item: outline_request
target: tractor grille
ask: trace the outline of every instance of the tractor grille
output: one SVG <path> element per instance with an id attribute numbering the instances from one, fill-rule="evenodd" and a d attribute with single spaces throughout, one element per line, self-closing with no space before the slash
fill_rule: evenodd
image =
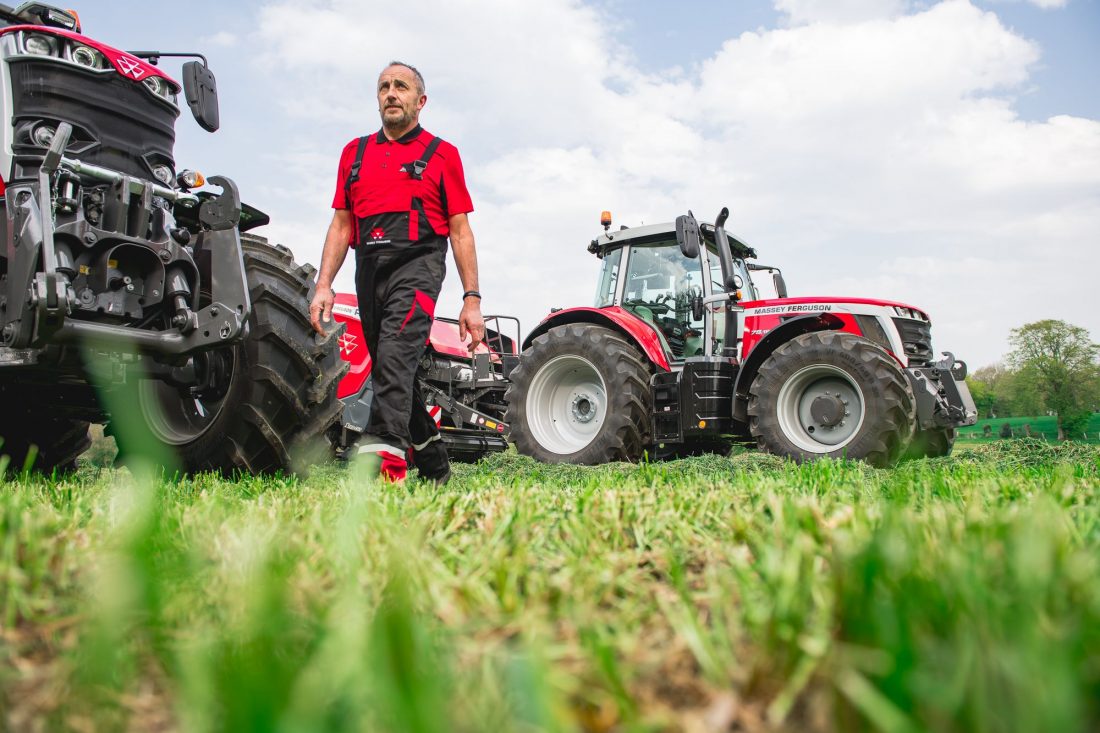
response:
<path id="1" fill-rule="evenodd" d="M 170 102 L 156 98 L 140 84 L 115 73 L 94 74 L 75 66 L 30 58 L 17 58 L 10 61 L 13 113 L 8 123 L 18 128 L 35 120 L 44 120 L 52 123 L 66 121 L 74 125 L 74 134 L 67 153 L 70 157 L 147 180 L 152 178 L 152 163 L 163 163 L 173 168 L 174 125 L 179 112 Z M 35 176 L 45 151 L 17 134 L 12 147 L 16 160 L 15 178 Z"/>
<path id="2" fill-rule="evenodd" d="M 909 360 L 909 367 L 923 367 L 931 364 L 933 355 L 931 343 L 930 325 L 928 322 L 901 318 L 892 318 L 893 322 L 897 328 L 904 346 L 905 352 Z"/>

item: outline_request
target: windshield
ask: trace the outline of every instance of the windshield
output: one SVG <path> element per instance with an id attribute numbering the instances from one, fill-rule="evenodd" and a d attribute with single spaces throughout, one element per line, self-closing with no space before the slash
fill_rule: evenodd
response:
<path id="1" fill-rule="evenodd" d="M 603 258 L 595 298 L 595 307 L 600 308 L 612 305 L 614 303 L 623 248 L 619 248 L 612 251 L 607 252 Z"/>
<path id="2" fill-rule="evenodd" d="M 675 357 L 692 356 L 702 353 L 702 335 L 703 321 L 692 318 L 691 299 L 703 296 L 701 259 L 684 258 L 676 241 L 647 245 L 635 245 L 631 247 L 622 306 L 653 325 L 668 343 L 669 349 Z"/>
<path id="3" fill-rule="evenodd" d="M 743 258 L 733 257 L 734 274 L 738 276 L 743 284 L 742 289 L 742 301 L 757 300 L 757 292 Z M 711 290 L 716 293 L 725 292 L 722 274 L 721 263 L 717 251 L 712 247 L 708 246 L 708 260 L 710 264 Z"/>

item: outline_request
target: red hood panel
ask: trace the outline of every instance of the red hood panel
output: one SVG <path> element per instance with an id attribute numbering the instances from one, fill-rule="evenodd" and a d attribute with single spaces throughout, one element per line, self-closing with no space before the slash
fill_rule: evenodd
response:
<path id="1" fill-rule="evenodd" d="M 33 25 L 18 25 L 0 29 L 0 35 L 18 31 L 28 31 L 58 36 L 86 45 L 101 52 L 121 75 L 134 81 L 141 81 L 150 76 L 158 76 L 172 83 L 178 93 L 180 86 L 176 81 L 156 67 L 144 60 L 95 40 L 74 32 L 52 27 Z"/>

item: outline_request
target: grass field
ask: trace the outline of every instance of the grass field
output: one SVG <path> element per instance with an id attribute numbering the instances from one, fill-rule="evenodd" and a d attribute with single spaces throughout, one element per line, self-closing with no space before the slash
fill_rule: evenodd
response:
<path id="1" fill-rule="evenodd" d="M 15 731 L 321 731 L 354 730 L 411 731 L 851 731 L 1087 731 L 1100 729 L 1100 449 L 1022 440 L 966 448 L 947 459 L 911 462 L 889 471 L 839 461 L 796 466 L 754 453 L 635 466 L 545 467 L 509 452 L 460 470 L 442 491 L 414 481 L 400 489 L 372 484 L 351 468 L 324 467 L 305 480 L 159 480 L 89 467 L 64 482 L 29 477 L 0 485 L 0 728 Z"/>
<path id="2" fill-rule="evenodd" d="M 1004 424 L 1010 425 L 1015 437 L 1026 437 L 1025 426 L 1030 426 L 1032 437 L 1053 441 L 1057 440 L 1057 418 L 1053 416 L 1045 416 L 983 419 L 973 426 L 958 430 L 959 438 L 966 441 L 987 441 L 999 439 L 1001 429 Z M 1085 434 L 1073 436 L 1074 440 L 1093 444 L 1100 443 L 1100 413 L 1093 413 L 1086 427 Z M 984 427 L 988 424 L 991 430 L 989 438 L 984 436 Z"/>

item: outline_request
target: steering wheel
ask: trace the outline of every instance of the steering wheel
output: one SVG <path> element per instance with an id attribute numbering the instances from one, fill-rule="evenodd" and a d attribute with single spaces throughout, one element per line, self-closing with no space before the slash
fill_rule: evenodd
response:
<path id="1" fill-rule="evenodd" d="M 630 307 L 641 306 L 647 308 L 656 315 L 664 314 L 671 310 L 670 306 L 664 303 L 656 301 L 652 302 L 640 299 L 632 299 L 622 301 L 623 307 Z"/>

